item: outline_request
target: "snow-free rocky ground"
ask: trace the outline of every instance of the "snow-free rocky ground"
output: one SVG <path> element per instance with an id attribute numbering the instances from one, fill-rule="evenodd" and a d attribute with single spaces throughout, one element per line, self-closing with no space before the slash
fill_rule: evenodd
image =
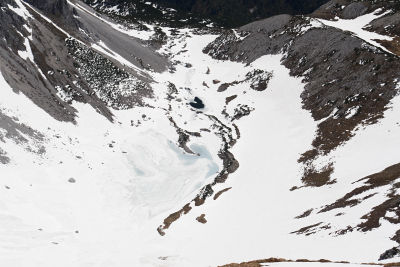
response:
<path id="1" fill-rule="evenodd" d="M 78 0 L 5 0 L 0 2 L 0 264 L 8 267 L 77 266 L 213 266 L 258 260 L 245 266 L 357 266 L 361 263 L 386 263 L 399 261 L 400 116 L 398 40 L 400 23 L 397 5 L 378 1 L 331 1 L 309 17 L 278 16 L 233 30 L 216 29 L 210 24 L 201 28 L 179 28 L 124 21 L 124 7 L 108 7 L 104 1 L 96 1 L 89 6 Z M 333 263 L 311 262 L 270 262 L 259 260 L 271 257 L 288 259 L 329 260 Z M 117 22 L 107 17 L 110 12 L 119 16 Z"/>

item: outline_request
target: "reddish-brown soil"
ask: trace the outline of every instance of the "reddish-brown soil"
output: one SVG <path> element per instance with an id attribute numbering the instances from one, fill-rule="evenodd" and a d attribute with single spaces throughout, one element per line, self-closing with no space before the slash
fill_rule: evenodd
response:
<path id="1" fill-rule="evenodd" d="M 350 262 L 346 261 L 332 261 L 324 259 L 316 260 L 300 259 L 294 260 L 279 258 L 269 258 L 267 259 L 257 260 L 253 261 L 238 263 L 233 263 L 225 265 L 219 266 L 220 267 L 259 267 L 263 266 L 261 264 L 273 263 L 286 262 L 300 262 L 321 263 L 333 263 L 350 264 Z M 397 265 L 398 263 L 379 264 L 375 263 L 362 263 L 362 265 L 378 266 L 389 267 L 396 266 L 400 266 L 400 265 Z"/>
<path id="2" fill-rule="evenodd" d="M 230 190 L 231 189 L 233 188 L 231 187 L 224 189 L 215 194 L 214 198 L 212 199 L 216 200 L 224 193 Z"/>
<path id="3" fill-rule="evenodd" d="M 200 216 L 195 219 L 200 223 L 205 224 L 207 223 L 206 217 L 205 219 L 205 214 L 201 214 Z"/>

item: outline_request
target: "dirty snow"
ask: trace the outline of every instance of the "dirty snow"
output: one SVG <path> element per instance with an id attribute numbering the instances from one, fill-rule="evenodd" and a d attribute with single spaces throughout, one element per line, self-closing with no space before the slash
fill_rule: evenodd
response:
<path id="1" fill-rule="evenodd" d="M 388 14 L 390 11 L 385 12 L 381 14 L 381 8 L 371 13 L 350 20 L 335 18 L 335 20 L 330 20 L 318 19 L 319 21 L 328 26 L 338 28 L 344 31 L 348 31 L 372 45 L 378 47 L 387 52 L 392 53 L 384 47 L 375 40 L 386 40 L 390 41 L 394 39 L 391 37 L 372 32 L 365 29 L 372 21 Z"/>

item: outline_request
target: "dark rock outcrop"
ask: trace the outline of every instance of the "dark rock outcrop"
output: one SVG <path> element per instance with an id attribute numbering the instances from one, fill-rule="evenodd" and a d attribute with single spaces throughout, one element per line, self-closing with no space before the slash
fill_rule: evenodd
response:
<path id="1" fill-rule="evenodd" d="M 88 4 L 95 6 L 98 11 L 103 11 L 117 18 L 127 19 L 136 22 L 144 21 L 142 22 L 155 21 L 172 26 L 187 26 L 191 27 L 196 26 L 203 26 L 207 24 L 211 21 L 219 25 L 227 28 L 238 27 L 253 21 L 280 14 L 309 14 L 329 0 L 306 0 L 302 1 L 292 0 L 249 0 L 245 1 L 241 0 L 153 0 L 149 1 L 137 0 L 108 0 L 104 1 L 100 4 L 93 0 L 83 0 Z M 115 6 L 118 7 L 119 11 L 110 13 L 106 8 Z M 171 8 L 175 10 L 172 13 Z"/>
<path id="2" fill-rule="evenodd" d="M 65 28 L 70 29 L 78 29 L 79 23 L 74 17 L 76 14 L 76 10 L 68 5 L 67 0 L 23 0 L 26 2 L 36 8 L 51 18 Z"/>
<path id="3" fill-rule="evenodd" d="M 393 258 L 400 255 L 400 249 L 398 247 L 394 247 L 390 249 L 381 254 L 379 258 L 379 261 L 384 260 L 392 259 Z"/>
<path id="4" fill-rule="evenodd" d="M 250 63 L 264 55 L 271 54 L 285 54 L 282 62 L 290 71 L 291 75 L 301 77 L 306 84 L 302 96 L 304 108 L 310 111 L 314 119 L 320 122 L 312 150 L 306 152 L 299 160 L 306 165 L 305 173 L 311 173 L 312 161 L 320 155 L 324 155 L 350 139 L 353 131 L 359 124 L 371 124 L 377 122 L 382 116 L 391 99 L 397 94 L 398 73 L 400 69 L 400 63 L 397 56 L 383 51 L 344 31 L 330 27 L 310 28 L 309 19 L 302 17 L 293 17 L 286 15 L 281 15 L 247 25 L 240 28 L 238 33 L 247 34 L 243 40 L 228 30 L 205 48 L 204 52 L 217 59 L 238 61 Z"/>
<path id="5" fill-rule="evenodd" d="M 371 1 L 367 0 L 331 0 L 316 10 L 311 14 L 312 17 L 316 17 L 328 19 L 333 19 L 337 17 L 344 19 L 353 19 L 362 15 L 373 12 L 379 8 L 381 8 L 381 12 L 386 12 L 384 11 L 391 10 L 397 13 L 400 9 L 400 2 L 396 1 L 378 0 Z"/>

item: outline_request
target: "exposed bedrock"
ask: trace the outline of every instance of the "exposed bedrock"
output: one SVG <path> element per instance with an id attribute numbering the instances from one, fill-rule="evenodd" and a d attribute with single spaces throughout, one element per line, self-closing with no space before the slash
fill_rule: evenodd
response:
<path id="1" fill-rule="evenodd" d="M 292 17 L 285 14 L 260 21 L 241 27 L 238 31 L 245 38 L 240 38 L 232 31 L 227 31 L 206 47 L 204 52 L 217 59 L 231 60 L 249 63 L 264 55 L 283 53 L 282 64 L 289 68 L 292 76 L 302 77 L 306 87 L 301 95 L 304 108 L 310 111 L 315 121 L 320 121 L 311 150 L 305 152 L 299 161 L 305 164 L 305 176 L 303 180 L 307 185 L 319 186 L 332 181 L 328 178 L 322 183 L 310 181 L 306 173 L 313 173 L 312 161 L 321 155 L 325 155 L 351 138 L 357 126 L 376 123 L 382 116 L 391 100 L 397 93 L 398 73 L 400 69 L 400 63 L 397 56 L 383 51 L 346 32 L 339 29 L 328 27 L 310 28 L 310 19 L 302 17 Z"/>

